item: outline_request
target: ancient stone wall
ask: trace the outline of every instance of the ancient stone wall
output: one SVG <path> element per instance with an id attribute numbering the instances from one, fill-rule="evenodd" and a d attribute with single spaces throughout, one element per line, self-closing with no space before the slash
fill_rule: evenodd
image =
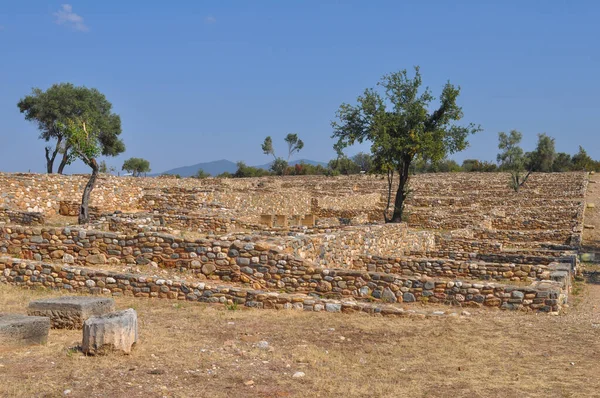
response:
<path id="1" fill-rule="evenodd" d="M 439 302 L 452 303 L 464 306 L 483 306 L 536 311 L 558 311 L 565 298 L 557 282 L 538 283 L 528 287 L 504 285 L 489 283 L 471 283 L 459 281 L 427 281 L 409 277 L 396 277 L 384 273 L 335 270 L 309 274 L 292 272 L 303 267 L 302 262 L 281 254 L 273 264 L 263 263 L 264 272 L 282 277 L 277 281 L 289 291 L 316 292 L 318 297 L 303 296 L 295 300 L 294 296 L 237 287 L 216 287 L 210 283 L 200 282 L 189 284 L 184 281 L 172 281 L 159 278 L 128 274 L 124 274 L 7 258 L 0 258 L 0 282 L 31 287 L 59 288 L 79 292 L 165 298 L 195 301 L 222 302 L 233 302 L 251 307 L 274 308 L 287 304 L 302 303 L 302 310 L 323 310 L 326 305 L 336 303 L 335 311 L 341 311 L 341 302 L 327 301 L 327 291 L 338 295 L 328 297 L 340 299 L 346 296 L 369 297 L 374 300 L 389 303 L 421 301 L 435 303 Z M 251 256 L 262 257 L 264 252 L 258 246 L 247 250 Z M 291 270 L 285 269 L 289 263 Z M 361 304 L 354 303 L 355 308 Z"/>

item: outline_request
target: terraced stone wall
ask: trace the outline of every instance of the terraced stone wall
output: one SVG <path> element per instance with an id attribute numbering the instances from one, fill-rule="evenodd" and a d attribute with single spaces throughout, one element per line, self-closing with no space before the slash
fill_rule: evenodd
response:
<path id="1" fill-rule="evenodd" d="M 293 264 L 297 267 L 302 265 L 301 261 L 294 264 L 294 260 L 282 254 L 273 265 L 265 264 L 275 275 L 285 275 L 279 281 L 288 291 L 315 292 L 317 297 L 306 296 L 295 300 L 293 296 L 263 290 L 249 289 L 241 287 L 216 287 L 209 283 L 200 282 L 189 284 L 184 281 L 173 281 L 138 275 L 117 273 L 7 258 L 0 258 L 0 282 L 30 287 L 56 288 L 88 293 L 152 297 L 196 301 L 221 302 L 233 302 L 253 307 L 278 308 L 277 305 L 301 303 L 303 309 L 321 310 L 329 303 L 327 299 L 342 299 L 346 297 L 368 298 L 385 303 L 411 302 L 418 301 L 436 303 L 440 302 L 468 306 L 483 306 L 532 311 L 558 311 L 565 298 L 557 282 L 545 282 L 526 287 L 483 283 L 479 284 L 459 281 L 428 281 L 407 277 L 396 277 L 386 274 L 370 272 L 324 270 L 308 276 L 291 273 L 286 276 L 285 264 Z M 254 249 L 256 256 L 262 256 L 263 251 Z M 335 311 L 341 311 L 341 304 L 335 304 Z M 292 279 L 296 280 L 297 287 L 290 283 Z"/>

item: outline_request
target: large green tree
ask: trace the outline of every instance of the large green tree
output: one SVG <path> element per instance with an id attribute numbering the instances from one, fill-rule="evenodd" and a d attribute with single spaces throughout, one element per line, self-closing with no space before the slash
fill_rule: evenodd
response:
<path id="1" fill-rule="evenodd" d="M 39 138 L 44 140 L 49 144 L 45 147 L 46 167 L 48 173 L 52 173 L 56 157 L 60 153 L 62 157 L 57 172 L 62 174 L 66 165 L 78 157 L 72 150 L 72 143 L 68 140 L 65 121 L 80 119 L 84 115 L 93 112 L 97 120 L 97 124 L 106 129 L 120 132 L 120 120 L 110 113 L 111 105 L 101 93 L 96 89 L 79 86 L 68 83 L 61 83 L 53 85 L 45 91 L 35 87 L 31 93 L 20 100 L 17 104 L 20 112 L 24 114 L 26 120 L 36 122 L 40 133 Z"/>
<path id="2" fill-rule="evenodd" d="M 97 89 L 88 89 L 94 92 L 95 101 L 87 102 L 88 106 L 82 109 L 78 115 L 64 118 L 57 121 L 57 128 L 62 134 L 66 144 L 70 149 L 73 156 L 81 160 L 93 170 L 84 189 L 78 220 L 81 225 L 89 222 L 89 201 L 91 193 L 95 186 L 99 170 L 97 156 L 115 156 L 125 151 L 125 145 L 119 137 L 121 133 L 121 121 L 119 116 L 111 112 L 112 104 Z"/>
<path id="3" fill-rule="evenodd" d="M 453 123 L 463 118 L 462 108 L 456 102 L 461 89 L 447 82 L 443 88 L 436 108 L 432 103 L 436 99 L 428 88 L 421 88 L 422 80 L 419 67 L 415 67 L 415 75 L 411 78 L 405 70 L 383 76 L 378 85 L 378 89 L 366 89 L 362 95 L 358 97 L 356 105 L 342 104 L 336 114 L 337 120 L 331 123 L 334 130 L 332 137 L 338 139 L 334 149 L 351 145 L 357 142 L 370 141 L 375 166 L 379 171 L 387 173 L 389 186 L 388 207 L 391 200 L 394 173 L 398 173 L 398 183 L 391 218 L 386 208 L 384 215 L 386 222 L 401 222 L 404 205 L 408 192 L 409 169 L 416 156 L 433 161 L 441 160 L 447 155 L 465 149 L 468 145 L 467 137 L 481 129 L 473 124 L 460 126 Z"/>

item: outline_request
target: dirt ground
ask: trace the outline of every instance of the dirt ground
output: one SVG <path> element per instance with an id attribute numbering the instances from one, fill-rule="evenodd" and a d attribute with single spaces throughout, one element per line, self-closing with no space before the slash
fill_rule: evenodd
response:
<path id="1" fill-rule="evenodd" d="M 235 310 L 219 305 L 117 297 L 117 308 L 133 307 L 137 310 L 140 324 L 140 338 L 131 355 L 85 356 L 75 348 L 81 343 L 82 331 L 51 330 L 47 345 L 0 350 L 0 397 L 125 397 L 319 397 L 341 396 L 402 397 L 589 397 L 600 396 L 600 285 L 586 285 L 580 292 L 575 303 L 565 315 L 557 316 L 488 311 L 458 318 L 392 318 L 358 314 L 341 314 L 247 309 Z M 0 286 L 0 306 L 3 312 L 25 312 L 29 300 L 58 293 Z M 266 341 L 269 347 L 259 348 L 258 341 Z M 297 372 L 304 372 L 304 377 L 292 377 Z"/>

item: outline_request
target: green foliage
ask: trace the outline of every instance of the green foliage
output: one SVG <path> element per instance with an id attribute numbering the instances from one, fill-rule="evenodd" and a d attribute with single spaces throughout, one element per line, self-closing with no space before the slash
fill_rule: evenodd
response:
<path id="1" fill-rule="evenodd" d="M 465 159 L 462 164 L 462 170 L 466 172 L 492 172 L 497 171 L 497 166 L 495 163 L 487 161 L 481 161 L 474 159 Z"/>
<path id="2" fill-rule="evenodd" d="M 36 122 L 40 133 L 39 138 L 48 142 L 56 140 L 54 147 L 46 146 L 47 172 L 52 173 L 54 159 L 59 152 L 65 154 L 65 160 L 67 164 L 80 157 L 82 151 L 90 150 L 96 147 L 103 155 L 114 156 L 125 151 L 124 143 L 118 138 L 121 132 L 121 121 L 118 115 L 111 113 L 112 104 L 97 89 L 74 85 L 70 83 L 60 83 L 52 86 L 45 91 L 35 87 L 30 94 L 19 101 L 18 105 L 20 112 L 24 114 L 26 120 Z M 88 132 L 92 137 L 82 133 L 76 133 L 78 129 L 82 131 L 82 123 L 86 123 Z M 73 151 L 73 145 L 77 145 L 79 154 Z"/>
<path id="3" fill-rule="evenodd" d="M 449 159 L 442 159 L 437 161 L 433 161 L 424 159 L 417 157 L 413 162 L 411 166 L 411 174 L 430 173 L 455 172 L 463 171 L 461 167 L 456 161 Z"/>
<path id="4" fill-rule="evenodd" d="M 226 171 L 222 173 L 217 175 L 216 178 L 232 178 L 233 176 L 232 174 Z"/>
<path id="5" fill-rule="evenodd" d="M 299 139 L 297 134 L 289 133 L 284 139 L 288 146 L 288 150 L 287 163 L 290 159 L 293 154 L 298 152 L 302 149 L 304 145 L 303 141 Z M 283 167 L 282 161 L 286 161 L 284 159 L 276 156 L 273 145 L 272 138 L 268 135 L 261 146 L 263 153 L 267 155 L 271 155 L 275 158 L 275 162 L 278 162 L 277 167 L 278 172 L 283 168 L 284 172 L 287 166 Z"/>
<path id="6" fill-rule="evenodd" d="M 500 165 L 499 168 L 504 171 L 513 170 L 522 170 L 525 166 L 525 159 L 523 149 L 519 146 L 523 134 L 513 129 L 508 135 L 503 132 L 498 133 L 499 139 L 498 147 L 501 151 L 497 156 L 497 160 Z"/>
<path id="7" fill-rule="evenodd" d="M 461 90 L 448 82 L 442 90 L 437 109 L 432 107 L 435 98 L 428 88 L 421 89 L 422 81 L 419 68 L 415 66 L 415 76 L 410 78 L 406 70 L 383 76 L 378 85 L 379 89 L 366 89 L 362 95 L 358 97 L 356 105 L 342 104 L 336 114 L 337 121 L 332 122 L 333 132 L 332 138 L 338 139 L 334 147 L 337 151 L 355 143 L 371 142 L 371 151 L 375 168 L 378 172 L 389 173 L 396 171 L 399 175 L 399 182 L 394 205 L 392 218 L 386 221 L 400 222 L 407 193 L 406 189 L 409 176 L 409 168 L 416 156 L 435 162 L 443 159 L 448 155 L 465 149 L 468 145 L 467 137 L 481 129 L 471 123 L 464 128 L 453 123 L 463 118 L 462 108 L 455 103 Z"/>
<path id="8" fill-rule="evenodd" d="M 237 170 L 232 176 L 236 178 L 259 177 L 271 175 L 268 171 L 263 169 L 250 166 L 248 166 L 243 162 L 241 161 L 237 163 Z"/>
<path id="9" fill-rule="evenodd" d="M 551 172 L 553 169 L 553 165 L 556 158 L 555 139 L 543 133 L 544 134 L 538 134 L 538 142 L 535 150 L 529 154 L 528 165 L 529 170 L 537 172 Z"/>
<path id="10" fill-rule="evenodd" d="M 359 152 L 351 158 L 354 163 L 358 166 L 359 170 L 364 172 L 367 173 L 371 172 L 371 171 L 373 167 L 373 160 L 371 155 L 363 152 Z"/>
<path id="11" fill-rule="evenodd" d="M 204 179 L 210 177 L 210 174 L 205 172 L 203 169 L 199 169 L 195 175 L 194 174 L 194 178 L 200 179 Z"/>
<path id="12" fill-rule="evenodd" d="M 262 147 L 263 153 L 267 155 L 271 155 L 275 157 L 276 157 L 275 154 L 273 146 L 272 139 L 270 136 L 267 136 L 264 141 L 261 147 Z"/>
<path id="13" fill-rule="evenodd" d="M 336 159 L 331 160 L 328 164 L 328 166 L 336 176 L 341 174 L 344 175 L 357 174 L 361 171 L 359 165 L 352 160 L 346 157 L 347 156 L 343 156 Z"/>
<path id="14" fill-rule="evenodd" d="M 132 158 L 126 160 L 121 169 L 130 172 L 135 176 L 139 176 L 143 173 L 151 172 L 149 161 L 145 159 L 132 157 Z"/>
<path id="15" fill-rule="evenodd" d="M 590 171 L 595 169 L 595 163 L 591 157 L 590 157 L 582 146 L 579 146 L 579 151 L 572 158 L 572 170 L 577 171 Z"/>
<path id="16" fill-rule="evenodd" d="M 288 156 L 287 160 L 290 161 L 289 160 L 293 153 L 297 153 L 302 149 L 304 145 L 303 141 L 299 139 L 297 134 L 296 134 L 291 133 L 286 136 L 284 140 L 288 145 Z"/>
<path id="17" fill-rule="evenodd" d="M 557 172 L 563 172 L 570 171 L 572 168 L 572 164 L 571 155 L 562 152 L 557 154 L 554 160 L 552 167 L 552 171 Z"/>
<path id="18" fill-rule="evenodd" d="M 288 162 L 282 158 L 281 157 L 277 157 L 273 162 L 271 165 L 270 170 L 277 175 L 282 176 L 287 173 L 286 172 L 288 167 Z"/>

